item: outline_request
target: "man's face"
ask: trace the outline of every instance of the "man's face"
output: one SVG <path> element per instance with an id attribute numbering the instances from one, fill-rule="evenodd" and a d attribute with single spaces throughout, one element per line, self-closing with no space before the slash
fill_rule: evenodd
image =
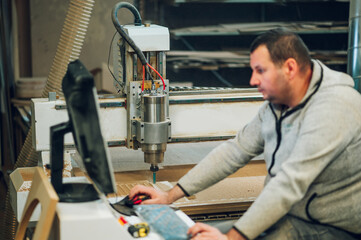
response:
<path id="1" fill-rule="evenodd" d="M 250 81 L 250 86 L 256 86 L 259 92 L 263 94 L 264 99 L 276 104 L 285 104 L 285 97 L 287 97 L 288 85 L 285 75 L 283 71 L 282 66 L 278 66 L 273 63 L 270 57 L 268 49 L 265 45 L 261 45 L 251 53 L 250 58 L 250 63 L 252 70 L 252 75 Z"/>

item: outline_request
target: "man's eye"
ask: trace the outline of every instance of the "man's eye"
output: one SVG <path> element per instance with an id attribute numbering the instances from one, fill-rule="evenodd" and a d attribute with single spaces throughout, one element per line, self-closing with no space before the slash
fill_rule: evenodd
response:
<path id="1" fill-rule="evenodd" d="M 265 71 L 262 69 L 257 69 L 257 71 L 260 75 L 261 74 Z"/>

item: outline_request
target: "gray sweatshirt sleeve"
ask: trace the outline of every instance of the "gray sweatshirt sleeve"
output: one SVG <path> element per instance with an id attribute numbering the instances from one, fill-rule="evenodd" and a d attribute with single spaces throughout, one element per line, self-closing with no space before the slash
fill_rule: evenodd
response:
<path id="1" fill-rule="evenodd" d="M 358 122 L 360 118 L 359 110 L 352 109 L 351 103 L 342 101 L 341 97 L 335 97 L 330 100 L 330 97 L 323 96 L 323 100 L 319 100 L 316 104 L 312 104 L 306 111 L 297 141 L 290 158 L 281 165 L 281 170 L 270 180 L 256 200 L 244 215 L 235 223 L 235 228 L 246 235 L 248 238 L 253 239 L 266 230 L 289 212 L 293 205 L 302 199 L 313 182 L 328 165 L 331 161 L 336 160 L 339 155 L 350 143 L 354 137 L 356 131 L 360 131 Z"/>
<path id="2" fill-rule="evenodd" d="M 263 151 L 263 139 L 261 135 L 261 112 L 267 107 L 267 103 L 261 106 L 261 107 L 259 112 L 250 123 L 237 133 L 236 137 L 220 145 L 209 153 L 204 159 L 179 180 L 178 184 L 188 195 L 192 195 L 212 185 L 233 173 L 250 161 L 254 157 L 262 153 Z"/>

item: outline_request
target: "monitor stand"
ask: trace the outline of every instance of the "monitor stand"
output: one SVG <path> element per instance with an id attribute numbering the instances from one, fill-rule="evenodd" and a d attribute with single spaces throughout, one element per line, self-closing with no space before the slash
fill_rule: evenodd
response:
<path id="1" fill-rule="evenodd" d="M 66 122 L 55 125 L 50 128 L 50 138 L 51 150 L 50 152 L 51 182 L 53 186 L 59 197 L 59 202 L 86 202 L 95 200 L 99 199 L 98 193 L 92 184 L 88 183 L 63 183 L 64 151 L 64 135 L 67 133 L 72 132 L 72 125 L 70 121 Z"/>

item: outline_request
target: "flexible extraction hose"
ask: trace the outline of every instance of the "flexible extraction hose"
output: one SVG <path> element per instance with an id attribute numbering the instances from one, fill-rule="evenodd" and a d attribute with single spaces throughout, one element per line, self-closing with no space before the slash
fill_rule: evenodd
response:
<path id="1" fill-rule="evenodd" d="M 69 62 L 79 58 L 87 30 L 89 22 L 94 5 L 94 0 L 70 0 L 69 6 L 56 52 L 45 87 L 42 94 L 42 97 L 48 97 L 48 92 L 55 92 L 61 96 L 62 96 L 61 82 L 66 72 Z M 32 128 L 30 128 L 14 168 L 36 166 L 38 162 L 38 155 L 32 145 Z M 2 220 L 0 228 L 0 239 L 14 239 L 16 231 L 17 222 L 11 206 L 8 191 L 6 198 L 4 219 Z"/>
<path id="2" fill-rule="evenodd" d="M 142 22 L 141 17 L 137 9 L 131 4 L 127 2 L 120 2 L 115 5 L 112 10 L 112 21 L 117 31 L 122 37 L 134 50 L 140 59 L 142 65 L 146 65 L 147 61 L 144 55 L 137 45 L 135 43 L 128 35 L 120 24 L 117 15 L 118 11 L 122 8 L 126 8 L 128 9 L 133 13 L 134 17 L 134 25 L 137 26 L 141 26 Z"/>
<path id="3" fill-rule="evenodd" d="M 113 23 L 117 31 L 122 37 L 133 49 L 139 58 L 143 66 L 145 66 L 150 77 L 152 81 L 152 84 L 154 84 L 154 81 L 150 72 L 147 65 L 148 63 L 143 53 L 135 43 L 129 36 L 125 31 L 123 27 L 120 24 L 117 15 L 118 11 L 122 8 L 126 8 L 130 10 L 133 13 L 134 17 L 134 25 L 137 26 L 141 26 L 142 22 L 140 14 L 136 8 L 131 4 L 127 2 L 119 2 L 113 7 L 111 16 L 112 20 Z"/>

